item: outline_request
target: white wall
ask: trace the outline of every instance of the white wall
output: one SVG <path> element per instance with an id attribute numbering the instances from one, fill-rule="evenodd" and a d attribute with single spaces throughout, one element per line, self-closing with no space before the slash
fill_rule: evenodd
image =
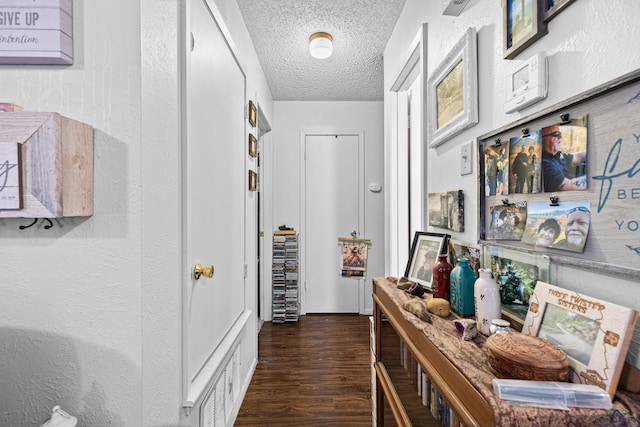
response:
<path id="1" fill-rule="evenodd" d="M 372 193 L 368 188 L 369 182 L 383 183 L 383 102 L 308 102 L 276 101 L 273 140 L 274 147 L 273 178 L 273 224 L 276 229 L 280 225 L 285 224 L 299 230 L 300 224 L 300 131 L 326 131 L 330 132 L 349 131 L 364 131 L 365 171 L 365 229 L 361 236 L 371 239 L 373 243 L 368 254 L 368 265 L 365 295 L 371 295 L 371 278 L 381 276 L 384 272 L 384 211 L 383 206 L 385 188 L 379 193 Z M 372 299 L 367 297 L 365 309 L 372 310 Z"/>
<path id="2" fill-rule="evenodd" d="M 477 211 L 477 172 L 475 164 L 478 151 L 474 149 L 474 169 L 471 175 L 460 176 L 460 144 L 515 121 L 532 113 L 634 70 L 640 67 L 640 28 L 637 24 L 640 19 L 640 8 L 627 1 L 609 2 L 605 8 L 599 0 L 577 0 L 549 23 L 548 33 L 512 61 L 502 59 L 502 10 L 498 1 L 471 0 L 459 17 L 442 16 L 442 1 L 408 0 L 385 50 L 385 123 L 389 123 L 391 111 L 388 92 L 401 64 L 401 60 L 422 23 L 428 22 L 428 68 L 430 76 L 469 26 L 475 27 L 478 33 L 479 123 L 435 149 L 429 149 L 427 155 L 427 193 L 461 188 L 465 194 L 465 233 L 452 233 L 454 239 L 467 242 L 477 242 L 478 230 Z M 539 51 L 547 52 L 549 67 L 549 94 L 547 99 L 519 113 L 507 115 L 503 111 L 505 88 L 504 75 L 516 66 L 516 60 L 527 59 Z M 551 274 L 555 284 L 615 303 L 634 308 L 640 308 L 640 294 L 636 283 L 615 277 L 603 276 L 568 267 L 553 267 Z M 640 366 L 640 327 L 636 327 L 634 341 L 627 360 L 636 366 Z M 389 144 L 392 134 L 385 128 L 385 144 Z"/>
<path id="3" fill-rule="evenodd" d="M 54 403 L 80 418 L 80 425 L 106 425 L 123 426 L 178 425 L 186 423 L 181 406 L 181 285 L 183 278 L 181 262 L 180 75 L 179 37 L 181 0 L 144 0 L 78 1 L 74 1 L 74 64 L 70 66 L 0 66 L 0 92 L 3 102 L 14 102 L 32 111 L 53 111 L 94 126 L 94 216 L 87 218 L 68 218 L 54 221 L 55 227 L 44 231 L 42 224 L 20 232 L 17 228 L 30 220 L 0 219 L 0 281 L 3 290 L 0 305 L 0 425 L 39 425 L 48 418 Z M 236 3 L 232 0 L 218 1 L 247 75 L 247 97 L 260 99 L 260 105 L 269 119 L 273 113 L 273 101 Z M 250 271 L 246 286 L 255 286 L 255 271 Z M 254 204 L 247 200 L 247 217 L 254 215 Z M 255 242 L 249 237 L 247 253 L 255 252 Z"/>

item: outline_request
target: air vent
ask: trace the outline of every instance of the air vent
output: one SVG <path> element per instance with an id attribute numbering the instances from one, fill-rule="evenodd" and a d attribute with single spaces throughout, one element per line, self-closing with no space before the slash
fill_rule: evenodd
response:
<path id="1" fill-rule="evenodd" d="M 470 0 L 443 0 L 443 15 L 456 16 L 460 14 Z"/>

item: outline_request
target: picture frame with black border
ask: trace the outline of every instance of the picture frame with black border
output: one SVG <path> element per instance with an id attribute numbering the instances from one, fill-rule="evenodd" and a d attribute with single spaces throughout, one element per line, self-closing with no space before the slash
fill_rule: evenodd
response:
<path id="1" fill-rule="evenodd" d="M 438 261 L 439 254 L 447 254 L 448 248 L 448 240 L 451 237 L 447 234 L 436 233 L 417 231 L 414 236 L 409 259 L 406 267 L 404 276 L 410 281 L 418 283 L 427 289 L 431 289 L 433 267 Z"/>

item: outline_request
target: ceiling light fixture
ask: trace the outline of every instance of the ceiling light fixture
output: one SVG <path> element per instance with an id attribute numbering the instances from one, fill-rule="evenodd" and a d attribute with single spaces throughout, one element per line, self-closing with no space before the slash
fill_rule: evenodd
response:
<path id="1" fill-rule="evenodd" d="M 323 32 L 316 32 L 309 37 L 309 48 L 311 56 L 318 59 L 324 59 L 329 57 L 332 53 L 332 42 L 333 38 L 329 33 Z"/>

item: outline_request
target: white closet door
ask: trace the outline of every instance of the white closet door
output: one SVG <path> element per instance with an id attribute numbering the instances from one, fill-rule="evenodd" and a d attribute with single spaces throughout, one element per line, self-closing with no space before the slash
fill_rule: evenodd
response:
<path id="1" fill-rule="evenodd" d="M 359 190 L 361 187 L 359 165 L 359 135 L 307 135 L 305 139 L 306 158 L 305 163 L 305 215 L 306 233 L 305 246 L 306 294 L 304 311 L 308 313 L 358 313 L 362 280 L 345 278 L 340 277 L 340 248 L 338 244 L 338 237 L 350 237 L 353 230 L 360 232 Z"/>

